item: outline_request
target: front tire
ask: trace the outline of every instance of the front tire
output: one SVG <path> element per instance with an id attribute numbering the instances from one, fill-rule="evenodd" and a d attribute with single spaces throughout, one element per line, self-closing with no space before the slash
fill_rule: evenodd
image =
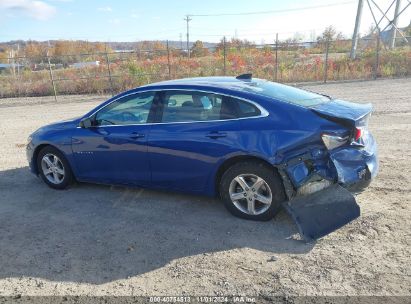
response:
<path id="1" fill-rule="evenodd" d="M 64 155 L 57 149 L 51 146 L 47 146 L 40 151 L 37 157 L 37 166 L 39 174 L 45 183 L 52 188 L 60 190 L 65 189 L 74 181 L 73 175 L 69 164 Z"/>
<path id="2" fill-rule="evenodd" d="M 273 218 L 281 209 L 281 204 L 285 199 L 284 191 L 281 179 L 275 169 L 261 162 L 255 161 L 245 161 L 234 165 L 227 170 L 222 176 L 220 186 L 220 194 L 227 209 L 233 215 L 244 219 L 260 221 L 267 221 Z"/>

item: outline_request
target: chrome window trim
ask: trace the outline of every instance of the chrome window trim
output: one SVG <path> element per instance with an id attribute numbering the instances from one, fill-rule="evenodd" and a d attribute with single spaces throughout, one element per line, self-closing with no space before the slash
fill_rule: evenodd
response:
<path id="1" fill-rule="evenodd" d="M 82 118 L 90 118 L 100 111 L 106 107 L 122 98 L 137 94 L 151 92 L 175 91 L 192 92 L 198 92 L 218 95 L 235 98 L 249 103 L 253 105 L 259 109 L 261 114 L 256 116 L 235 118 L 229 119 L 210 120 L 200 121 L 193 121 L 171 122 L 156 122 L 152 123 L 130 124 L 112 125 L 92 126 L 96 128 L 101 127 L 108 127 L 131 126 L 156 125 L 173 124 L 201 123 L 219 122 L 240 120 L 249 119 L 256 119 L 265 117 L 269 116 L 269 112 L 263 107 L 257 103 L 248 99 L 228 94 L 204 90 L 188 89 L 183 89 L 171 88 L 169 89 L 149 89 L 131 93 L 124 95 L 113 100 L 109 103 L 95 111 L 87 117 Z M 79 125 L 77 128 L 81 128 Z"/>

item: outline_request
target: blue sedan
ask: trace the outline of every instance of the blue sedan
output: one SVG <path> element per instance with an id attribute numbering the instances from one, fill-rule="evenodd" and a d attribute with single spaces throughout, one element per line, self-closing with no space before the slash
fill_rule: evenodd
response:
<path id="1" fill-rule="evenodd" d="M 357 104 L 289 86 L 254 78 L 249 73 L 235 77 L 212 77 L 183 79 L 156 83 L 140 87 L 117 95 L 79 118 L 44 126 L 31 134 L 27 148 L 27 156 L 32 172 L 42 178 L 46 184 L 55 189 L 65 189 L 74 181 L 143 187 L 220 197 L 229 211 L 239 217 L 255 220 L 269 220 L 276 215 L 283 203 L 321 191 L 337 184 L 351 191 L 360 191 L 377 175 L 378 165 L 375 140 L 366 127 L 372 110 L 371 105 Z"/>

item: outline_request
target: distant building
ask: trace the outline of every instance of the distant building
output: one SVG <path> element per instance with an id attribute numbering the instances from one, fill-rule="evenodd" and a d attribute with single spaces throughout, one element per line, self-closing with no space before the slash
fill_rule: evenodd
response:
<path id="1" fill-rule="evenodd" d="M 126 49 L 124 50 L 114 50 L 115 53 L 132 53 L 136 51 L 132 49 Z"/>
<path id="2" fill-rule="evenodd" d="M 0 73 L 14 73 L 19 70 L 24 68 L 24 65 L 20 64 L 8 64 L 0 63 Z"/>
<path id="3" fill-rule="evenodd" d="M 100 61 L 92 61 L 90 62 L 80 62 L 74 63 L 69 67 L 78 68 L 95 67 L 98 67 L 100 65 Z"/>
<path id="4" fill-rule="evenodd" d="M 0 70 L 11 69 L 15 68 L 15 69 L 19 68 L 23 68 L 24 66 L 25 65 L 17 64 L 8 64 L 0 63 Z"/>

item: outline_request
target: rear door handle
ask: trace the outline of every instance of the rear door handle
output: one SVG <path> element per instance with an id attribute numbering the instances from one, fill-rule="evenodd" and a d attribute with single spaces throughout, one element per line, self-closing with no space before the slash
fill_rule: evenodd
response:
<path id="1" fill-rule="evenodd" d="M 132 132 L 134 133 L 131 133 L 130 138 L 135 140 L 140 139 L 145 137 L 145 134 L 136 132 Z"/>
<path id="2" fill-rule="evenodd" d="M 225 137 L 228 135 L 224 132 L 214 131 L 215 132 L 211 132 L 206 135 L 206 137 L 213 139 L 216 139 Z"/>

